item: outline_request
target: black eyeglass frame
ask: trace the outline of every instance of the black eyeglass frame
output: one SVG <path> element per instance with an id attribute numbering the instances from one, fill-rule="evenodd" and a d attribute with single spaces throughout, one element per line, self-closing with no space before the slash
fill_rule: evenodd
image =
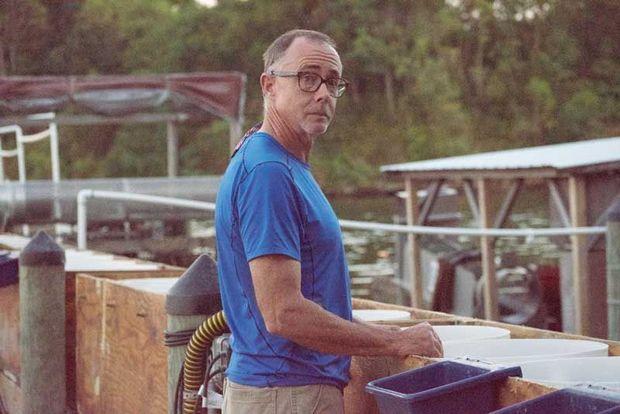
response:
<path id="1" fill-rule="evenodd" d="M 314 93 L 320 88 L 322 84 L 326 84 L 329 93 L 330 90 L 327 81 L 334 79 L 338 79 L 338 83 L 336 91 L 336 95 L 330 93 L 331 96 L 335 98 L 340 98 L 348 87 L 350 83 L 346 79 L 341 77 L 335 78 L 330 78 L 326 79 L 314 72 L 308 71 L 300 71 L 296 72 L 288 71 L 281 71 L 269 70 L 267 74 L 271 76 L 282 77 L 297 77 L 300 90 L 307 92 Z M 303 75 L 312 75 L 317 77 L 321 79 L 321 81 L 314 90 L 309 90 L 302 88 L 301 84 L 301 80 Z"/>

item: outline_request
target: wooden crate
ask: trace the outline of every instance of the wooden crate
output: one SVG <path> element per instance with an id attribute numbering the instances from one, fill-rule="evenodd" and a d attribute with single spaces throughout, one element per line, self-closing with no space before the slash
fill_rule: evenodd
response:
<path id="1" fill-rule="evenodd" d="M 0 288 L 0 395 L 7 405 L 6 399 L 11 401 L 13 409 L 9 410 L 11 414 L 21 411 L 20 378 L 19 319 L 19 284 L 14 284 Z M 71 409 L 76 409 L 76 276 L 77 272 L 66 272 L 66 340 L 67 404 Z M 179 277 L 185 269 L 161 264 L 155 271 L 90 271 L 89 275 L 94 278 L 116 280 L 143 278 L 160 278 Z M 5 239 L 5 247 L 12 248 L 17 246 L 6 245 Z"/>
<path id="2" fill-rule="evenodd" d="M 167 350 L 163 343 L 163 333 L 166 327 L 165 294 L 140 288 L 140 282 L 130 287 L 119 281 L 106 280 L 79 273 L 76 280 L 77 311 L 76 318 L 76 347 L 77 355 L 76 400 L 79 413 L 163 413 L 167 413 Z M 148 285 L 150 279 L 143 279 L 144 285 Z"/>

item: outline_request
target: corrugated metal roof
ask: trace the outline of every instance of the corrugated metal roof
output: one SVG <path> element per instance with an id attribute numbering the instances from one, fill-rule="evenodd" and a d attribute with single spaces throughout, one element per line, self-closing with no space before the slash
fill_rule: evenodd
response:
<path id="1" fill-rule="evenodd" d="M 406 163 L 386 165 L 381 167 L 381 171 L 391 173 L 401 172 L 450 171 L 501 170 L 551 168 L 559 170 L 583 167 L 620 161 L 620 137 L 613 137 L 550 145 L 498 151 L 489 152 Z"/>

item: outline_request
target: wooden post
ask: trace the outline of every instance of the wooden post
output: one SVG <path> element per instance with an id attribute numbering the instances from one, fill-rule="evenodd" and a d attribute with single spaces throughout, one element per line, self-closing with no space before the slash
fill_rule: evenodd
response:
<path id="1" fill-rule="evenodd" d="M 575 314 L 575 333 L 583 335 L 588 335 L 590 326 L 589 320 L 588 295 L 589 291 L 588 286 L 587 251 L 587 235 L 572 235 L 571 240 L 572 272 L 572 281 L 574 294 Z M 573 227 L 581 227 L 587 225 L 585 184 L 584 178 L 580 176 L 571 176 L 569 179 L 569 200 L 571 223 Z"/>
<path id="2" fill-rule="evenodd" d="M 168 177 L 171 178 L 177 177 L 178 173 L 178 136 L 175 122 L 170 120 L 167 123 L 167 169 Z"/>
<path id="3" fill-rule="evenodd" d="M 419 236 L 414 234 L 409 234 L 408 239 L 410 247 L 411 257 L 410 275 L 411 279 L 411 303 L 412 307 L 420 308 L 424 308 L 423 295 L 423 276 L 421 270 L 421 252 L 419 240 Z M 405 186 L 407 195 L 406 206 L 407 224 L 412 226 L 418 224 L 419 213 L 419 209 L 417 201 L 417 188 L 413 179 L 406 177 Z"/>
<path id="4" fill-rule="evenodd" d="M 485 319 L 492 320 L 499 320 L 498 293 L 497 281 L 495 271 L 495 254 L 493 238 L 489 236 L 481 236 L 480 240 L 481 252 L 482 278 L 484 278 L 484 299 Z M 492 218 L 491 217 L 489 198 L 487 192 L 487 180 L 482 178 L 477 179 L 479 214 L 479 227 L 483 229 L 489 229 Z"/>
<path id="5" fill-rule="evenodd" d="M 208 255 L 202 255 L 194 262 L 171 288 L 166 298 L 167 328 L 168 335 L 187 330 L 194 330 L 204 322 L 206 318 L 220 311 L 222 307 L 217 279 L 217 268 L 215 262 Z M 168 413 L 171 414 L 175 412 L 174 408 L 175 394 L 180 371 L 185 359 L 187 344 L 169 344 L 168 359 Z"/>
<path id="6" fill-rule="evenodd" d="M 616 202 L 609 214 L 607 220 L 606 259 L 607 287 L 608 323 L 608 339 L 616 341 L 620 341 L 620 202 Z"/>
<path id="7" fill-rule="evenodd" d="M 40 231 L 23 250 L 20 255 L 19 289 L 21 372 L 21 387 L 23 398 L 23 414 L 47 413 L 52 414 L 66 414 L 66 376 L 65 299 L 65 254 L 62 248 L 45 232 Z"/>

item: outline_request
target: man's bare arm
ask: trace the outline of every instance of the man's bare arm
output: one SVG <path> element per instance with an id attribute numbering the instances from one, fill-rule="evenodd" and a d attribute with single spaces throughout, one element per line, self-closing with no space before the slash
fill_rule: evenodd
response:
<path id="1" fill-rule="evenodd" d="M 432 356 L 442 356 L 441 344 L 429 324 L 421 324 L 405 330 L 394 330 L 362 323 L 354 323 L 341 318 L 327 311 L 301 294 L 301 272 L 299 262 L 283 255 L 268 255 L 252 260 L 250 266 L 257 302 L 269 332 L 286 338 L 303 346 L 325 353 L 351 355 L 376 355 L 405 356 L 413 354 Z"/>

